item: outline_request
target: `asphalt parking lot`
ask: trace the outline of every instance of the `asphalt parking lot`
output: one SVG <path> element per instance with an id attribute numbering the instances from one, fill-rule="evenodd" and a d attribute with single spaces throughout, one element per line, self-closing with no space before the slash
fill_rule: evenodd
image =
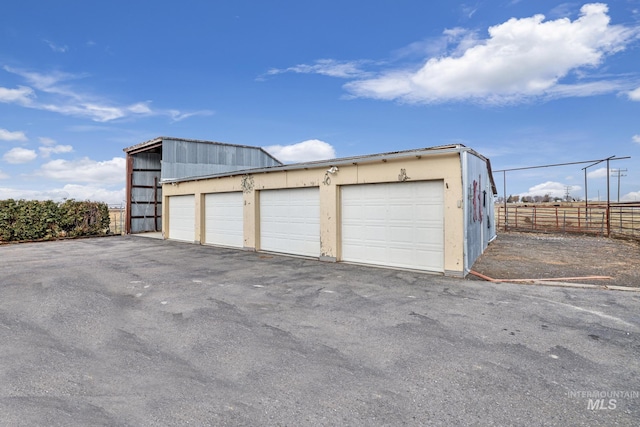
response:
<path id="1" fill-rule="evenodd" d="M 332 263 L 128 236 L 0 246 L 0 424 L 14 426 L 314 425 L 390 426 L 407 425 L 478 425 L 637 426 L 640 419 L 640 293 L 480 282 L 409 272 Z"/>

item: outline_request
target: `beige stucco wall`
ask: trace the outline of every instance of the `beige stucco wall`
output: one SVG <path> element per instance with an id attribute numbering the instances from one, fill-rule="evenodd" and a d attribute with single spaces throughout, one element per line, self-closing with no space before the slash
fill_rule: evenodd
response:
<path id="1" fill-rule="evenodd" d="M 320 233 L 321 251 L 319 258 L 325 260 L 340 260 L 340 186 L 345 185 L 373 183 L 398 182 L 406 178 L 407 181 L 442 180 L 444 187 L 444 263 L 445 274 L 454 275 L 461 275 L 463 270 L 463 242 L 464 244 L 462 185 L 460 157 L 459 152 L 428 156 L 413 156 L 384 161 L 378 160 L 373 162 L 341 165 L 337 164 L 339 171 L 334 174 L 327 174 L 327 166 L 305 169 L 265 172 L 241 176 L 240 175 L 176 183 L 163 185 L 163 227 L 165 238 L 169 238 L 169 209 L 170 197 L 176 195 L 194 194 L 196 202 L 196 222 L 194 242 L 204 242 L 204 195 L 208 193 L 236 191 L 243 191 L 244 205 L 244 248 L 251 250 L 260 250 L 259 234 L 259 191 L 268 189 L 310 187 L 319 187 L 320 201 Z"/>

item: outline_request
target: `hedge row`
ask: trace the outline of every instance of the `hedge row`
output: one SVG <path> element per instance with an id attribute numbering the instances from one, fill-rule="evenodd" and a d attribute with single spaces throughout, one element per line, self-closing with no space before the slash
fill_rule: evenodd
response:
<path id="1" fill-rule="evenodd" d="M 0 200 L 0 242 L 40 240 L 48 240 L 66 237 L 72 237 L 96 235 L 103 235 L 108 233 L 110 221 L 108 207 L 105 203 L 69 200 L 59 203 L 49 201 L 10 200 Z"/>

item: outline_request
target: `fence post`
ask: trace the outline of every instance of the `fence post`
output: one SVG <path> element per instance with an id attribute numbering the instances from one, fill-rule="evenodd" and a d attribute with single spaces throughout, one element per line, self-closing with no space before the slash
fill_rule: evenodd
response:
<path id="1" fill-rule="evenodd" d="M 619 209 L 620 223 L 620 232 L 623 233 L 623 210 L 622 206 L 619 206 L 618 209 Z"/>
<path id="2" fill-rule="evenodd" d="M 536 229 L 536 208 L 534 205 L 533 210 L 533 215 L 532 228 L 535 229 Z"/>
<path id="3" fill-rule="evenodd" d="M 120 209 L 120 234 L 123 234 L 124 228 L 124 211 L 125 207 L 121 204 Z"/>
<path id="4" fill-rule="evenodd" d="M 582 208 L 578 207 L 578 230 L 579 232 L 582 231 L 581 228 L 581 224 L 580 209 Z"/>

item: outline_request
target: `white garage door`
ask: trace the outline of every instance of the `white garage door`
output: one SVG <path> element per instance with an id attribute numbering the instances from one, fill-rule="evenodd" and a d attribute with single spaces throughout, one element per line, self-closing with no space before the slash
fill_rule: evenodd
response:
<path id="1" fill-rule="evenodd" d="M 269 251 L 317 257 L 320 253 L 319 200 L 319 188 L 303 188 L 299 189 L 265 190 L 260 191 L 260 249 Z"/>
<path id="2" fill-rule="evenodd" d="M 346 261 L 440 272 L 444 272 L 443 185 L 442 181 L 415 182 L 373 184 L 345 186 L 341 187 L 342 219 L 342 260 Z"/>
<path id="3" fill-rule="evenodd" d="M 195 238 L 195 195 L 183 195 L 181 196 L 173 196 L 169 197 L 169 239 L 194 242 Z"/>
<path id="4" fill-rule="evenodd" d="M 243 246 L 243 197 L 242 192 L 232 192 L 228 193 L 205 194 L 205 244 L 211 244 L 242 248 Z"/>

